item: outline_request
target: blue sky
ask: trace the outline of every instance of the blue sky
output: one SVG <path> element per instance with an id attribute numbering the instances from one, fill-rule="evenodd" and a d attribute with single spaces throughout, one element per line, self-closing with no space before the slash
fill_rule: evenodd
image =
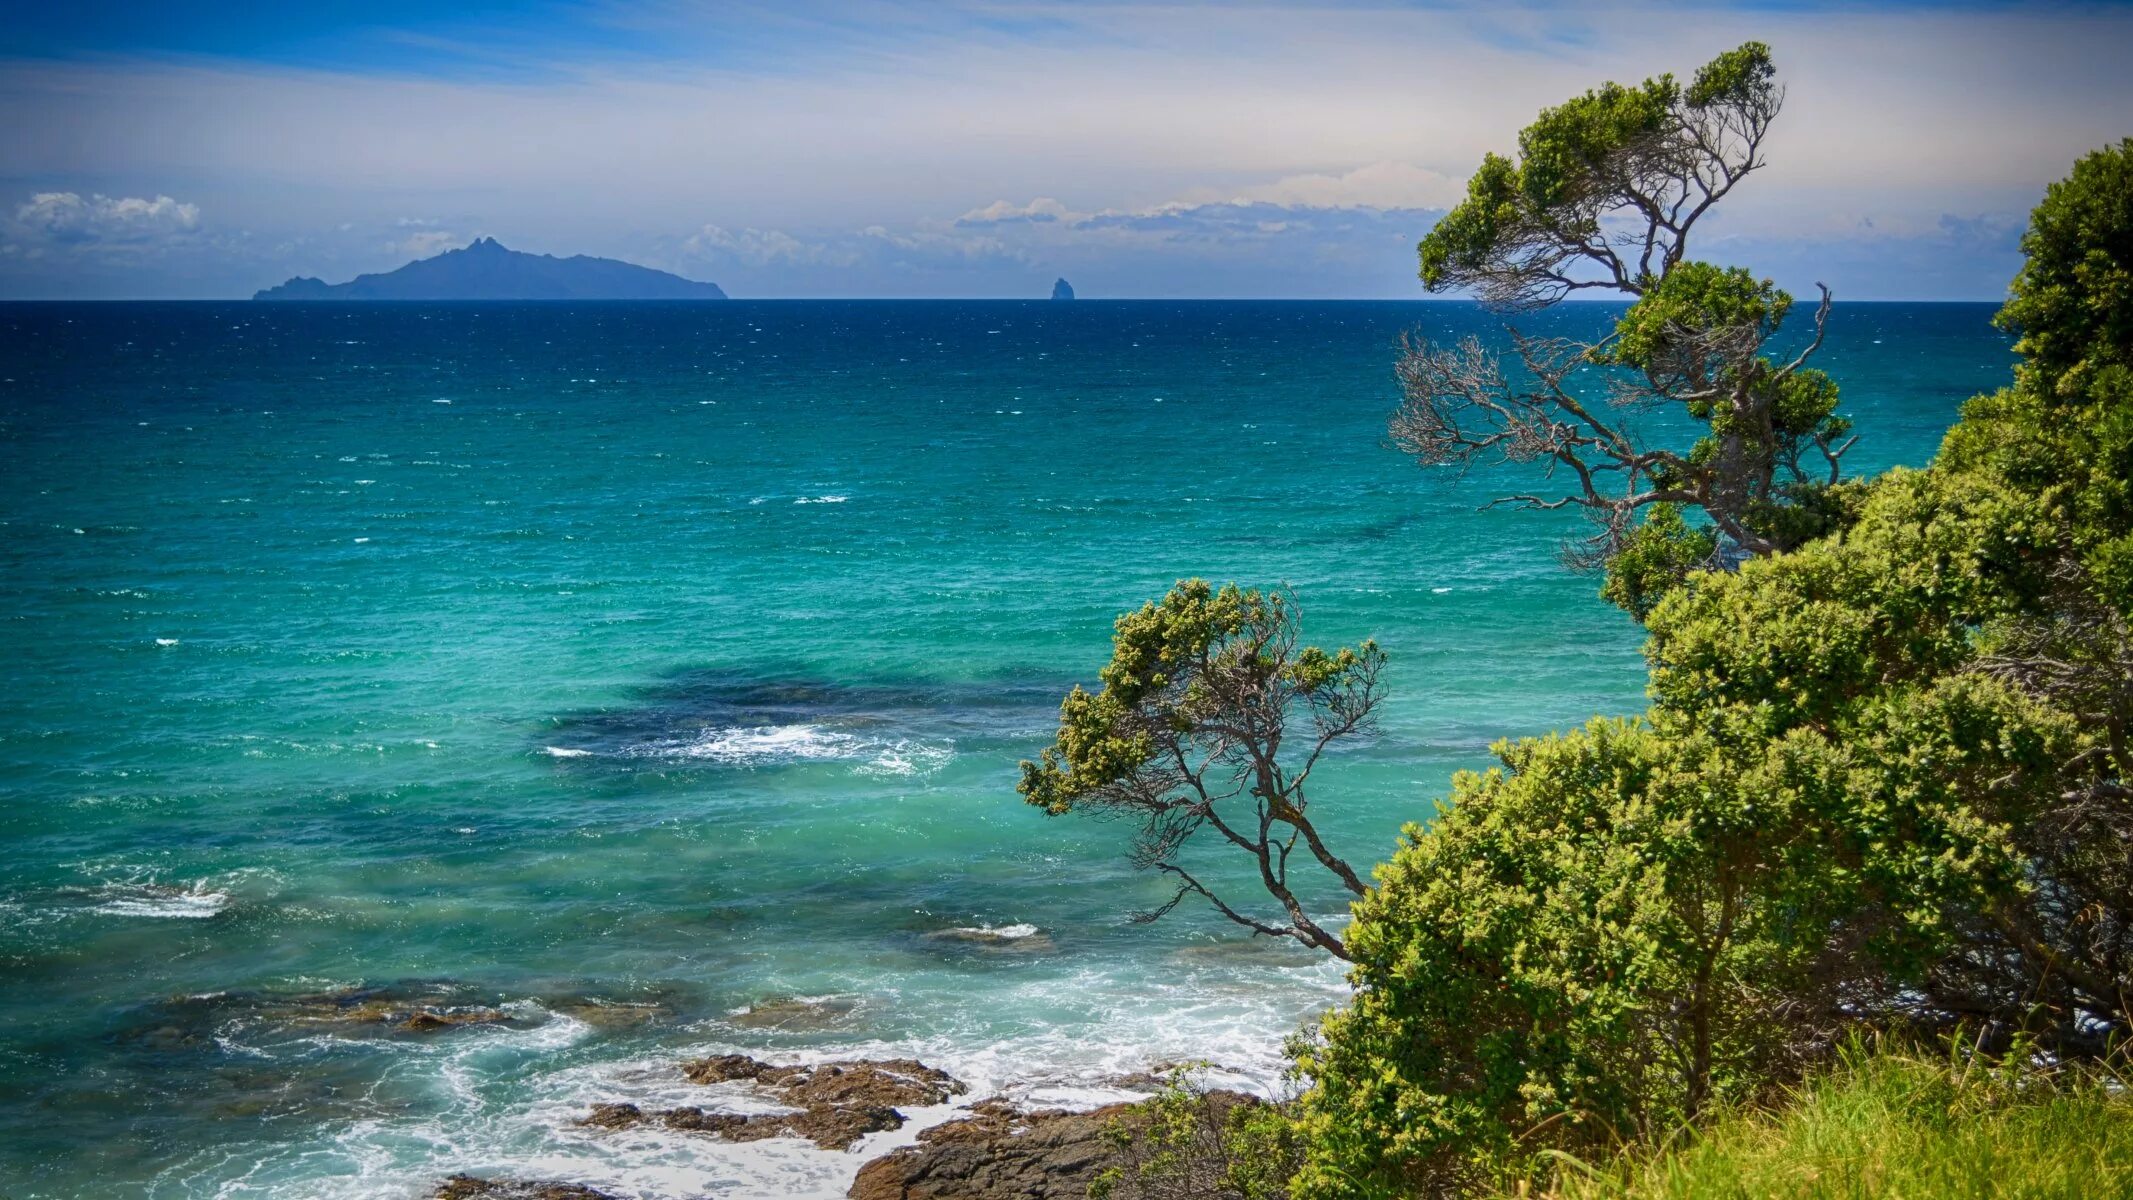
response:
<path id="1" fill-rule="evenodd" d="M 519 250 L 612 255 L 718 282 L 738 296 L 1040 296 L 1063 274 L 1086 296 L 1417 297 L 1412 249 L 1486 150 L 1507 150 L 1534 111 L 1603 80 L 1682 72 L 1751 36 L 1772 43 L 1790 93 L 1763 172 L 1729 199 L 1694 252 L 1754 267 L 1801 291 L 1824 279 L 1844 298 L 1997 298 L 2017 261 L 2015 241 L 2027 209 L 2079 153 L 2133 133 L 2133 12 L 2116 5 L 1757 4 L 1732 6 L 1309 2 L 1059 3 L 875 0 L 589 0 L 564 4 L 77 2 L 24 6 L 0 27 L 0 297 L 239 296 L 297 274 L 340 280 L 490 235 Z"/>

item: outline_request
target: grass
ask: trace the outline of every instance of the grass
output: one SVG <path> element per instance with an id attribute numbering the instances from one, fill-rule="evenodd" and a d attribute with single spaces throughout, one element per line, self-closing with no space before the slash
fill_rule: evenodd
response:
<path id="1" fill-rule="evenodd" d="M 1836 1070 L 1794 1091 L 1788 1103 L 1770 1110 L 1733 1112 L 1662 1153 L 1629 1156 L 1611 1168 L 1594 1169 L 1569 1161 L 1551 1195 L 1564 1200 L 1968 1200 L 1972 1198 L 2116 1200 L 2133 1197 L 2133 1096 L 2124 1077 L 2093 1070 L 2006 1069 L 1955 1057 L 1939 1058 L 1881 1050 L 1850 1053 Z"/>

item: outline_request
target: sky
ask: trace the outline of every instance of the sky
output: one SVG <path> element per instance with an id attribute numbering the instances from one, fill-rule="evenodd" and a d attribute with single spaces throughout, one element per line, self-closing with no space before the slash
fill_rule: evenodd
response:
<path id="1" fill-rule="evenodd" d="M 1727 5 L 1340 1 L 1021 3 L 1010 0 L 558 0 L 551 2 L 68 0 L 16 6 L 0 27 L 0 298 L 237 298 L 300 274 L 337 282 L 489 236 L 518 251 L 617 257 L 719 284 L 738 297 L 1043 297 L 1062 275 L 1085 297 L 1422 298 L 1413 249 L 1487 151 L 1509 152 L 1535 113 L 1603 81 L 1681 75 L 1745 39 L 1770 43 L 1788 95 L 1760 171 L 1699 226 L 1695 256 L 1750 267 L 1801 293 L 1824 281 L 1843 299 L 1999 299 L 2016 267 L 2026 212 L 2080 155 L 2133 133 L 2133 6 L 1770 2 Z"/>

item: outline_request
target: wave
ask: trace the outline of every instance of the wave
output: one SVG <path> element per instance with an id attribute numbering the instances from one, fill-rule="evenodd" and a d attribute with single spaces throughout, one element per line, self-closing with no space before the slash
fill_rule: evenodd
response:
<path id="1" fill-rule="evenodd" d="M 793 504 L 837 504 L 847 502 L 850 496 L 840 494 L 828 494 L 819 496 L 795 498 Z"/>
<path id="2" fill-rule="evenodd" d="M 607 750 L 543 745 L 541 752 L 552 757 L 571 759 L 600 755 L 614 758 L 734 766 L 765 766 L 818 761 L 845 761 L 854 763 L 854 773 L 881 778 L 925 777 L 937 772 L 956 757 L 952 745 L 904 739 L 870 738 L 813 723 L 706 728 L 689 736 L 656 738 Z"/>
<path id="3" fill-rule="evenodd" d="M 425 1194 L 453 1171 L 505 1178 L 569 1180 L 640 1200 L 674 1200 L 694 1196 L 840 1200 L 861 1165 L 990 1097 L 1005 1097 L 1024 1106 L 1084 1109 L 1148 1094 L 1147 1072 L 1165 1063 L 1210 1059 L 1221 1065 L 1200 1075 L 1205 1084 L 1271 1095 L 1283 1087 L 1283 1038 L 1313 1012 L 1346 994 L 1338 964 L 1316 958 L 1295 968 L 1188 968 L 1155 982 L 1100 967 L 1008 986 L 987 1008 L 1033 1012 L 1072 996 L 1077 1018 L 1032 1030 L 953 1026 L 908 1036 L 817 1038 L 802 1048 L 775 1030 L 740 1040 L 733 1018 L 705 1025 L 686 1043 L 649 1052 L 641 1043 L 589 1060 L 586 1026 L 529 1003 L 526 1018 L 548 1017 L 529 1027 L 485 1026 L 427 1040 L 375 1040 L 363 1044 L 434 1081 L 439 1103 L 419 1113 L 366 1112 L 328 1126 L 322 1137 L 290 1143 L 258 1139 L 203 1152 L 163 1172 L 154 1196 L 230 1195 L 233 1175 L 291 1185 L 291 1194 L 334 1200 Z M 734 1142 L 650 1126 L 614 1134 L 577 1123 L 597 1103 L 627 1102 L 649 1109 L 694 1105 L 740 1114 L 784 1109 L 743 1084 L 699 1086 L 683 1078 L 676 1065 L 690 1057 L 742 1052 L 782 1065 L 856 1059 L 915 1058 L 949 1072 L 971 1089 L 946 1105 L 908 1107 L 903 1128 L 867 1136 L 850 1151 L 823 1150 L 795 1138 Z M 1025 924 L 969 928 L 1020 935 Z"/>
<path id="4" fill-rule="evenodd" d="M 898 741 L 879 750 L 871 760 L 857 768 L 859 773 L 879 777 L 919 777 L 931 775 L 953 759 L 955 753 L 949 747 L 905 741 Z"/>
<path id="5" fill-rule="evenodd" d="M 116 883 L 103 885 L 92 895 L 101 897 L 100 902 L 88 905 L 88 911 L 113 916 L 167 919 L 204 919 L 219 915 L 231 903 L 229 892 L 211 889 L 204 881 L 183 889 L 149 883 Z"/>
<path id="6" fill-rule="evenodd" d="M 984 942 L 1016 941 L 1036 937 L 1042 932 L 1037 925 L 1025 923 L 1017 923 L 1001 926 L 982 925 L 967 927 L 958 927 L 940 931 L 933 935 L 938 938 Z"/>
<path id="7" fill-rule="evenodd" d="M 790 725 L 708 729 L 691 738 L 662 740 L 623 751 L 625 756 L 743 764 L 768 763 L 855 757 L 860 739 L 815 725 Z"/>

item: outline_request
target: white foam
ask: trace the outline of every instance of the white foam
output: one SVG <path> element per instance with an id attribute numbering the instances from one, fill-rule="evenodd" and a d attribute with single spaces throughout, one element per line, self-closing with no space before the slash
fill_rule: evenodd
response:
<path id="1" fill-rule="evenodd" d="M 178 645 L 179 641 L 175 638 L 157 638 L 153 640 L 158 647 L 169 647 Z"/>
<path id="2" fill-rule="evenodd" d="M 984 925 L 969 927 L 958 927 L 942 931 L 942 936 L 978 941 L 1008 941 L 1025 939 L 1036 936 L 1041 932 L 1038 926 L 1026 922 L 1001 926 Z"/>
<path id="3" fill-rule="evenodd" d="M 840 494 L 827 494 L 822 496 L 796 498 L 792 503 L 797 504 L 833 504 L 844 503 L 850 498 L 846 495 Z"/>
<path id="4" fill-rule="evenodd" d="M 124 883 L 106 885 L 98 893 L 106 898 L 89 908 L 91 912 L 116 916 L 167 919 L 201 919 L 213 917 L 222 912 L 231 899 L 227 892 L 209 889 L 204 882 L 182 889 L 153 884 Z"/>
<path id="5" fill-rule="evenodd" d="M 950 747 L 903 741 L 899 741 L 882 748 L 867 762 L 856 768 L 857 773 L 879 777 L 919 777 L 933 774 L 954 758 L 954 751 Z"/>
<path id="6" fill-rule="evenodd" d="M 707 729 L 694 738 L 662 741 L 632 750 L 631 755 L 736 764 L 850 758 L 861 743 L 851 735 L 804 724 L 800 725 Z"/>
<path id="7" fill-rule="evenodd" d="M 543 746 L 542 753 L 555 758 L 562 759 L 589 757 L 594 753 L 589 750 L 574 748 L 550 746 Z"/>

